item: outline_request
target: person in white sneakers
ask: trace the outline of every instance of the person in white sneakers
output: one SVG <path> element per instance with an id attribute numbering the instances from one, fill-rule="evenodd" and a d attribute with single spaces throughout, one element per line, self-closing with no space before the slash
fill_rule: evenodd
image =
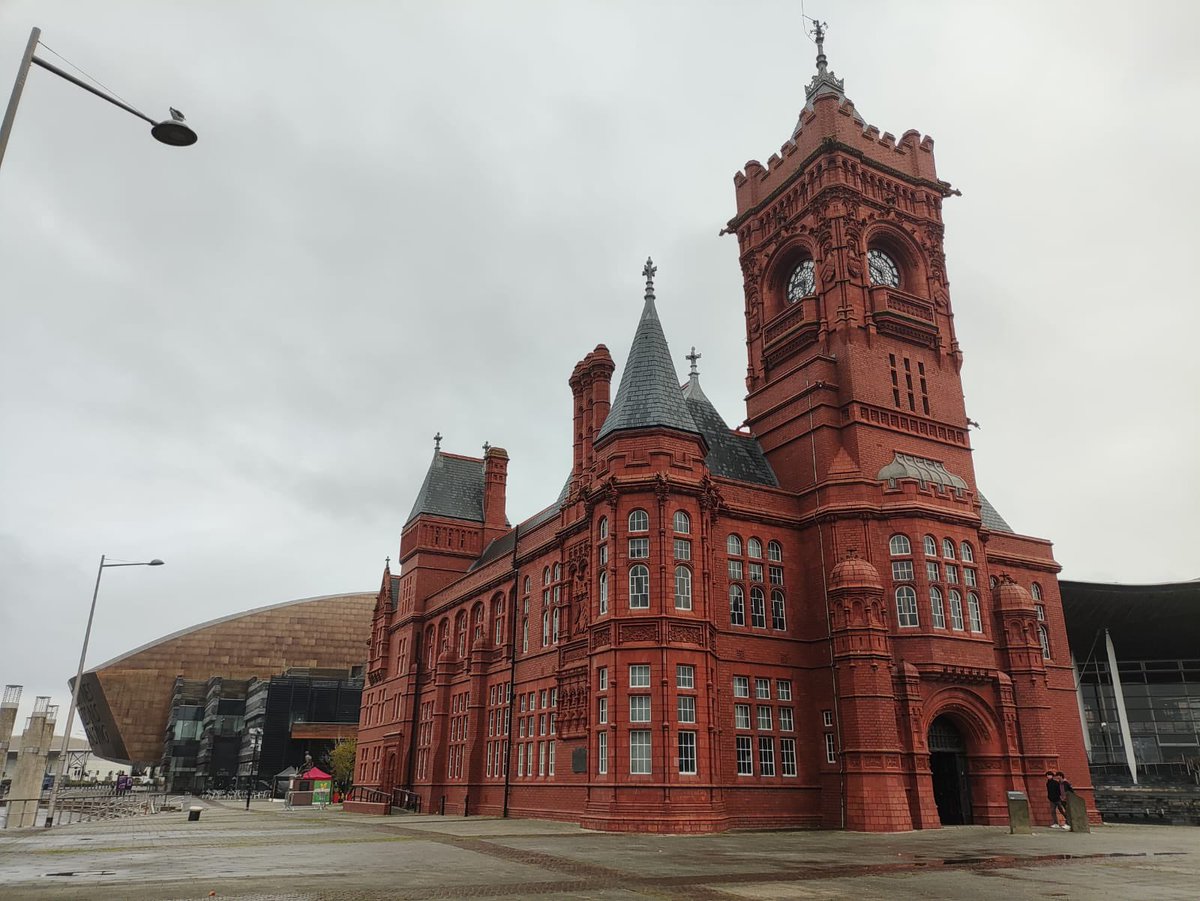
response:
<path id="1" fill-rule="evenodd" d="M 1056 814 L 1057 820 L 1057 812 L 1062 812 L 1064 823 L 1061 828 L 1067 831 L 1071 830 L 1069 823 L 1069 817 L 1067 811 L 1067 799 L 1069 794 L 1073 794 L 1073 787 L 1067 779 L 1062 771 L 1055 772 L 1055 779 L 1058 784 L 1059 792 L 1059 799 L 1057 803 Z"/>
<path id="2" fill-rule="evenodd" d="M 1065 810 L 1063 803 L 1061 784 L 1056 773 L 1048 770 L 1045 774 L 1046 778 L 1046 790 L 1048 802 L 1051 810 L 1051 828 L 1057 829 L 1065 827 Z M 1060 810 L 1064 813 L 1064 824 L 1060 825 L 1059 820 Z"/>

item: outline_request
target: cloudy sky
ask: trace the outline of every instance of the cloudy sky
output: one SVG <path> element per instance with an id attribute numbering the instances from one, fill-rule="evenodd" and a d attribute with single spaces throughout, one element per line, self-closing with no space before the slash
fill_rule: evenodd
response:
<path id="1" fill-rule="evenodd" d="M 600 341 L 623 363 L 641 306 L 641 263 L 651 253 L 658 265 L 659 308 L 681 374 L 688 346 L 700 348 L 705 390 L 733 425 L 744 417 L 742 303 L 735 239 L 716 235 L 734 210 L 732 176 L 748 158 L 766 159 L 791 133 L 814 62 L 797 2 L 207 2 L 6 2 L 0 5 L 0 90 L 7 90 L 33 24 L 47 45 L 155 117 L 180 107 L 201 137 L 191 149 L 161 146 L 142 123 L 39 68 L 32 70 L 0 177 L 0 436 L 0 682 L 25 684 L 24 716 L 37 693 L 65 704 L 100 554 L 133 561 L 162 557 L 168 566 L 106 571 L 88 665 L 198 621 L 291 598 L 376 588 L 441 430 L 446 450 L 476 455 L 485 440 L 510 450 L 509 517 L 526 517 L 556 497 L 570 462 L 570 369 Z M 898 135 L 912 126 L 936 138 L 939 174 L 964 192 L 946 203 L 947 254 L 975 446 L 978 483 L 1017 531 L 1052 538 L 1066 578 L 1149 583 L 1200 577 L 1198 303 L 1186 277 L 1196 257 L 1198 117 L 1200 7 L 1189 3 L 1036 2 L 807 2 L 807 12 L 829 21 L 828 57 L 866 120 Z"/>

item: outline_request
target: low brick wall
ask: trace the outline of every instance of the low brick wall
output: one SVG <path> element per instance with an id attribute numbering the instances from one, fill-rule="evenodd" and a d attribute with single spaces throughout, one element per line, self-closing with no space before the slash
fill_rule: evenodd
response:
<path id="1" fill-rule="evenodd" d="M 348 800 L 343 803 L 342 807 L 343 811 L 348 812 L 375 815 L 387 815 L 389 812 L 390 805 L 383 802 L 376 802 L 354 801 Z"/>

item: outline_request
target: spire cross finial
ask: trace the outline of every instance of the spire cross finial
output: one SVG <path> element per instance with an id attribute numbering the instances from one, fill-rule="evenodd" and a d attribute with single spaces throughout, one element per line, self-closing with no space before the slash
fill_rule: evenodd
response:
<path id="1" fill-rule="evenodd" d="M 653 264 L 652 260 L 649 256 L 643 269 L 642 273 L 646 280 L 646 299 L 654 299 L 654 277 L 657 271 L 657 267 Z"/>
<path id="2" fill-rule="evenodd" d="M 385 568 L 389 568 L 390 566 L 390 555 L 386 557 L 385 558 Z"/>
<path id="3" fill-rule="evenodd" d="M 812 32 L 817 46 L 817 67 L 819 72 L 824 73 L 827 67 L 827 60 L 823 48 L 823 44 L 827 23 L 822 22 L 814 19 Z"/>
<path id="4" fill-rule="evenodd" d="M 691 346 L 691 352 L 684 357 L 690 362 L 690 376 L 698 376 L 697 362 L 703 355 L 697 352 L 695 346 Z"/>
<path id="5" fill-rule="evenodd" d="M 490 448 L 490 444 L 486 439 L 482 446 L 485 455 Z"/>
<path id="6" fill-rule="evenodd" d="M 443 437 L 439 430 L 434 436 L 435 444 L 435 451 L 440 449 L 440 444 Z"/>

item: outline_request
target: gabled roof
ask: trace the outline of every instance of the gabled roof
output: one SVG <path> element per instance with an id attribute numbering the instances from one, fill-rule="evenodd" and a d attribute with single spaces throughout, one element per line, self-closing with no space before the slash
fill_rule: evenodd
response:
<path id="1" fill-rule="evenodd" d="M 483 523 L 483 460 L 459 456 L 436 450 L 433 459 L 406 523 L 410 522 L 421 513 Z"/>
<path id="2" fill-rule="evenodd" d="M 655 306 L 652 286 L 648 285 L 645 304 L 624 369 L 618 390 L 610 411 L 597 436 L 597 442 L 615 431 L 651 427 L 667 427 L 689 432 L 700 433 L 685 404 L 665 336 Z"/>
<path id="3" fill-rule="evenodd" d="M 895 451 L 893 461 L 879 471 L 876 478 L 882 481 L 893 480 L 914 479 L 923 486 L 931 484 L 940 488 L 958 491 L 967 490 L 969 486 L 962 478 L 946 469 L 943 463 L 909 454 Z"/>
<path id="4" fill-rule="evenodd" d="M 778 481 L 757 440 L 751 436 L 733 432 L 701 389 L 698 374 L 693 373 L 681 392 L 689 412 L 709 447 L 705 462 L 713 475 L 735 480 L 778 488 Z"/>

